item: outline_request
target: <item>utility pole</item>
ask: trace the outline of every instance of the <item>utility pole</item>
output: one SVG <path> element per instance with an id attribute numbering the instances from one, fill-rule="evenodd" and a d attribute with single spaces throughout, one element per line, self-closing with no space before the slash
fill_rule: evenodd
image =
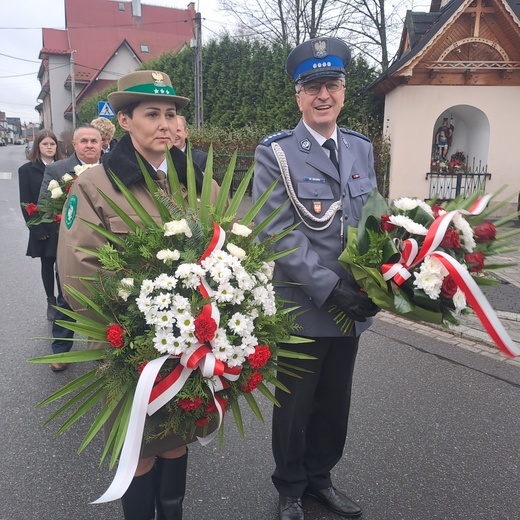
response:
<path id="1" fill-rule="evenodd" d="M 72 130 L 74 131 L 76 128 L 76 104 L 75 81 L 75 68 L 74 55 L 77 51 L 72 49 L 70 57 L 70 69 L 71 85 L 72 107 Z"/>
<path id="2" fill-rule="evenodd" d="M 194 79 L 195 83 L 194 87 L 195 93 L 195 125 L 197 129 L 201 129 L 203 126 L 203 88 L 202 65 L 202 49 L 201 26 L 201 15 L 198 11 L 195 15 L 195 39 L 194 43 L 195 53 L 194 59 L 195 65 L 195 77 Z"/>

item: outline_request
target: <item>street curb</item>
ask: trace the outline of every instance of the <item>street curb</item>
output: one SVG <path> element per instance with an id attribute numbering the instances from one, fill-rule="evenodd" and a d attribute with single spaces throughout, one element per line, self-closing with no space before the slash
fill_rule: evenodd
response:
<path id="1" fill-rule="evenodd" d="M 447 329 L 438 325 L 427 323 L 419 323 L 391 313 L 386 311 L 380 311 L 374 319 L 400 326 L 423 335 L 432 336 L 432 330 L 435 330 L 435 339 L 451 343 L 452 345 L 511 365 L 520 368 L 520 357 L 514 358 L 508 358 L 497 348 L 487 333 L 462 325 L 456 328 Z M 520 314 L 498 311 L 497 314 L 500 319 L 510 319 L 500 315 L 507 314 L 513 317 L 512 321 L 520 322 Z"/>

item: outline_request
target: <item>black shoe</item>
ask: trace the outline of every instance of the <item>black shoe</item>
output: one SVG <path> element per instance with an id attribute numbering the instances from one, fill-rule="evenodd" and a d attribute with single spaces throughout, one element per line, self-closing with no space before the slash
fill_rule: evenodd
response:
<path id="1" fill-rule="evenodd" d="M 304 495 L 315 499 L 328 509 L 338 515 L 349 518 L 354 518 L 359 516 L 362 514 L 362 510 L 359 505 L 354 502 L 343 493 L 332 487 L 316 491 L 308 490 L 307 489 Z"/>
<path id="2" fill-rule="evenodd" d="M 289 497 L 281 495 L 279 497 L 279 520 L 304 520 L 304 513 L 303 509 L 302 500 L 300 497 Z"/>

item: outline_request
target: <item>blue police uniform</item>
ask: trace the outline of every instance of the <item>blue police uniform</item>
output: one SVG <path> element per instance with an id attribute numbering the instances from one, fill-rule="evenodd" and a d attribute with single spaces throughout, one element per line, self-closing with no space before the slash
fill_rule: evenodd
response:
<path id="1" fill-rule="evenodd" d="M 343 249 L 348 226 L 357 227 L 363 206 L 376 183 L 373 161 L 373 150 L 369 139 L 353 131 L 337 128 L 339 172 L 315 137 L 301 120 L 294 129 L 277 132 L 263 139 L 257 148 L 253 187 L 253 200 L 257 200 L 274 181 L 278 182 L 268 201 L 257 217 L 258 223 L 289 198 L 283 210 L 261 233 L 262 238 L 280 232 L 298 222 L 299 226 L 275 244 L 276 250 L 297 249 L 276 262 L 274 280 L 282 282 L 275 287 L 280 296 L 298 304 L 297 323 L 301 326 L 300 335 L 314 339 L 315 343 L 283 346 L 317 357 L 316 361 L 294 361 L 311 372 L 298 379 L 279 373 L 279 377 L 292 393 L 276 391 L 281 408 L 273 407 L 273 451 L 276 467 L 272 480 L 282 497 L 302 497 L 305 493 L 332 487 L 330 472 L 341 458 L 346 438 L 350 401 L 352 377 L 360 333 L 370 325 L 370 320 L 356 323 L 350 335 L 343 335 L 331 314 L 329 297 L 340 279 L 348 279 L 349 275 L 337 261 Z M 337 39 L 319 38 L 304 43 L 291 52 L 287 61 L 287 71 L 297 83 L 305 83 L 320 78 L 343 77 L 350 58 L 350 52 L 344 43 Z M 303 518 L 303 516 L 284 516 L 280 518 Z"/>

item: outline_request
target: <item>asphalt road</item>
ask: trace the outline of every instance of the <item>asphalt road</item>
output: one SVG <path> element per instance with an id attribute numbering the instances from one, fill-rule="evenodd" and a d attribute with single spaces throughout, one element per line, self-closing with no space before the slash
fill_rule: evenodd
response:
<path id="1" fill-rule="evenodd" d="M 351 426 L 344 458 L 334 470 L 333 481 L 364 507 L 363 520 L 515 520 L 520 517 L 518 496 L 520 440 L 519 432 L 520 368 L 437 340 L 434 331 L 424 334 L 377 320 L 372 329 L 363 335 L 355 376 Z M 45 296 L 39 275 L 39 261 L 25 256 L 27 233 L 18 205 L 17 167 L 24 162 L 23 146 L 0 147 L 0 285 L 1 289 L 0 354 L 3 375 L 0 381 L 0 418 L 2 474 L 0 481 L 0 520 L 114 520 L 122 518 L 119 504 L 88 505 L 105 491 L 113 474 L 98 464 L 103 442 L 99 438 L 80 456 L 75 452 L 89 424 L 81 424 L 54 439 L 55 425 L 42 427 L 53 408 L 35 409 L 36 403 L 86 368 L 77 366 L 55 375 L 47 366 L 26 364 L 26 359 L 50 352 L 49 340 L 36 339 L 50 335 L 50 326 L 45 317 Z M 239 437 L 230 414 L 226 419 L 224 448 L 215 443 L 204 448 L 194 444 L 190 448 L 184 520 L 277 520 L 277 495 L 269 480 L 273 466 L 270 451 L 270 407 L 262 400 L 265 426 L 245 412 L 246 439 Z M 340 518 L 305 500 L 306 520 L 330 520 Z"/>

